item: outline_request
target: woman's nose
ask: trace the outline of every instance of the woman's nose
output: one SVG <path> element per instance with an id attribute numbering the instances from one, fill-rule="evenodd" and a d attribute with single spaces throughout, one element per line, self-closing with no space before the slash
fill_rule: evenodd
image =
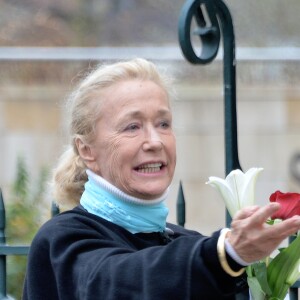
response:
<path id="1" fill-rule="evenodd" d="M 160 134 L 153 128 L 149 129 L 151 130 L 147 130 L 147 132 L 145 135 L 145 139 L 143 144 L 143 148 L 145 151 L 152 150 L 161 150 L 163 147 L 163 143 Z"/>

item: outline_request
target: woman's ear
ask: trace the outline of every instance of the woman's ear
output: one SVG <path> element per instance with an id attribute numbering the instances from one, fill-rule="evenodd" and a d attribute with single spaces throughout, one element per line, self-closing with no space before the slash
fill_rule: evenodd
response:
<path id="1" fill-rule="evenodd" d="M 95 156 L 94 158 L 93 152 L 90 145 L 87 144 L 83 142 L 81 138 L 77 137 L 75 140 L 75 143 L 79 154 L 82 159 L 85 163 L 88 168 L 92 170 L 94 170 L 95 165 L 96 161 Z"/>

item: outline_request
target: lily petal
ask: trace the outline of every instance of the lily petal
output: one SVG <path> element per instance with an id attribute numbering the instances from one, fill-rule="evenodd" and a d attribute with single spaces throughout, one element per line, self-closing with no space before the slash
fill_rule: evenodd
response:
<path id="1" fill-rule="evenodd" d="M 250 168 L 244 175 L 244 179 L 242 193 L 242 201 L 241 208 L 253 205 L 255 204 L 255 187 L 257 179 L 259 173 L 263 171 L 263 168 Z"/>
<path id="2" fill-rule="evenodd" d="M 264 169 L 262 168 L 251 168 L 245 173 L 238 169 L 232 171 L 226 176 L 225 180 L 217 177 L 209 177 L 209 181 L 205 183 L 217 189 L 221 195 L 229 212 L 232 218 L 240 209 L 249 206 L 254 205 L 255 201 L 254 192 L 255 194 L 255 186 L 258 174 Z"/>
<path id="3" fill-rule="evenodd" d="M 218 190 L 222 197 L 225 203 L 225 205 L 229 212 L 231 216 L 236 212 L 236 208 L 238 205 L 239 204 L 235 202 L 236 198 L 232 192 L 232 190 L 230 186 L 228 185 L 227 181 L 218 177 L 215 177 L 211 176 L 213 177 L 209 177 L 209 181 L 205 183 L 210 185 L 214 188 Z"/>

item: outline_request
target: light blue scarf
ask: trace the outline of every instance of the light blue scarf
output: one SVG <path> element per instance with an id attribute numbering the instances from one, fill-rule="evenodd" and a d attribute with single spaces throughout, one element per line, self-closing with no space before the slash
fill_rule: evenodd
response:
<path id="1" fill-rule="evenodd" d="M 168 189 L 159 199 L 151 200 L 144 200 L 133 197 L 126 194 L 111 184 L 101 177 L 89 170 L 87 170 L 88 180 L 85 184 L 85 189 L 80 200 L 80 204 L 89 212 L 105 219 L 124 228 L 132 233 L 145 232 L 161 232 L 165 230 L 166 224 L 166 220 L 168 213 L 168 209 L 163 202 L 166 198 L 168 193 Z"/>

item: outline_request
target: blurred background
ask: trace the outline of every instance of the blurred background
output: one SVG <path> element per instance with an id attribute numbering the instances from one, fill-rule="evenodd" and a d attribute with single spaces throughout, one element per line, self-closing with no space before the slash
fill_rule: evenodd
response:
<path id="1" fill-rule="evenodd" d="M 168 201 L 170 209 L 169 221 L 176 222 L 176 202 L 179 180 L 182 181 L 186 203 L 186 227 L 208 234 L 225 225 L 225 208 L 217 192 L 205 184 L 209 176 L 225 177 L 224 148 L 223 79 L 221 54 L 211 64 L 194 66 L 189 63 L 182 57 L 177 38 L 178 17 L 185 0 L 88 0 L 0 0 L 0 183 L 7 210 L 7 238 L 10 243 L 29 243 L 37 228 L 50 217 L 52 196 L 47 184 L 51 171 L 68 142 L 68 133 L 63 109 L 64 101 L 84 73 L 95 65 L 139 56 L 150 59 L 169 72 L 174 79 L 178 97 L 173 104 L 178 156 L 177 169 Z M 236 39 L 238 135 L 240 163 L 245 171 L 252 167 L 264 167 L 264 172 L 259 175 L 256 194 L 257 201 L 261 204 L 267 203 L 270 194 L 276 190 L 300 192 L 300 33 L 300 2 L 296 0 L 285 2 L 279 0 L 251 1 L 226 0 L 233 18 Z M 11 261 L 10 273 L 17 272 L 15 262 Z M 14 287 L 10 287 L 10 293 L 14 294 Z"/>

